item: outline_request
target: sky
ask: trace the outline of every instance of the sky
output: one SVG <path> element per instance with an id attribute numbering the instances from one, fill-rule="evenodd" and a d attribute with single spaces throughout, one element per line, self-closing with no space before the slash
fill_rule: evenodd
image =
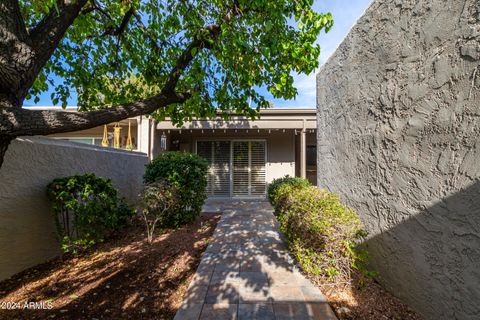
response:
<path id="1" fill-rule="evenodd" d="M 330 32 L 326 34 L 322 31 L 317 40 L 321 47 L 320 66 L 324 64 L 342 41 L 348 33 L 351 28 L 369 6 L 372 0 L 314 0 L 314 7 L 315 11 L 324 13 L 329 12 L 333 15 L 334 25 Z M 262 92 L 267 99 L 273 102 L 274 107 L 286 107 L 313 108 L 316 104 L 316 93 L 315 76 L 318 70 L 308 75 L 301 75 L 291 74 L 294 78 L 294 84 L 298 91 L 298 94 L 295 100 L 274 99 L 265 88 Z M 49 106 L 53 105 L 50 96 L 51 92 L 48 91 L 41 94 L 40 101 L 36 104 L 31 100 L 25 101 L 24 106 L 30 106 L 38 105 L 41 106 Z M 71 107 L 76 105 L 76 95 L 69 99 L 68 103 Z"/>
<path id="2" fill-rule="evenodd" d="M 320 68 L 335 51 L 359 18 L 361 17 L 372 1 L 373 0 L 315 0 L 313 6 L 316 12 L 331 12 L 334 22 L 334 27 L 326 34 L 322 31 L 317 40 L 321 47 L 320 62 Z M 265 96 L 268 100 L 272 101 L 275 107 L 287 107 L 312 108 L 316 106 L 316 78 L 318 70 L 308 75 L 293 75 L 294 79 L 294 86 L 298 89 L 298 94 L 295 100 L 274 99 L 265 89 Z"/>

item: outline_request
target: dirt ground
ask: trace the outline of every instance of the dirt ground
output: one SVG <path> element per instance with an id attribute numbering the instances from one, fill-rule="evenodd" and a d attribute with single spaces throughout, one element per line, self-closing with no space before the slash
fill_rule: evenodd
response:
<path id="1" fill-rule="evenodd" d="M 219 215 L 208 214 L 202 216 L 194 223 L 175 230 L 167 230 L 157 235 L 151 245 L 145 241 L 145 227 L 138 221 L 119 233 L 116 237 L 98 245 L 79 256 L 57 259 L 27 270 L 7 280 L 0 283 L 0 319 L 172 319 L 181 304 L 183 296 L 200 261 L 201 254 L 205 249 L 218 221 Z M 25 302 L 38 302 L 35 304 L 25 305 Z"/>
<path id="2" fill-rule="evenodd" d="M 331 306 L 340 320 L 421 320 L 422 318 L 398 299 L 384 289 L 373 279 L 367 278 L 361 288 L 354 285 L 332 287 L 324 285 L 319 285 L 320 289 L 326 296 Z M 354 275 L 353 283 L 358 283 L 358 275 Z"/>
<path id="3" fill-rule="evenodd" d="M 219 219 L 219 215 L 205 214 L 194 223 L 175 230 L 166 230 L 158 234 L 151 245 L 146 242 L 145 229 L 141 221 L 137 221 L 121 232 L 116 237 L 94 247 L 77 257 L 69 256 L 49 262 L 27 270 L 7 280 L 0 283 L 0 319 L 172 319 L 182 302 L 183 296 L 200 261 L 201 254 L 205 249 Z M 367 279 L 364 286 L 360 288 L 353 286 L 332 287 L 318 284 L 315 278 L 310 279 L 319 285 L 340 320 L 376 320 L 380 319 L 403 320 L 421 320 L 417 314 L 372 279 Z"/>

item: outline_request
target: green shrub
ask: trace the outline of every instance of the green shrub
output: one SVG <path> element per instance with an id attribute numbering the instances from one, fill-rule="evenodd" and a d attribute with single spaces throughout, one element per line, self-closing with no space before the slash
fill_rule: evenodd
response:
<path id="1" fill-rule="evenodd" d="M 47 194 L 52 203 L 57 230 L 57 234 L 61 242 L 63 251 L 76 253 L 104 239 L 104 237 L 117 230 L 127 224 L 129 218 L 135 213 L 125 202 L 123 198 L 119 199 L 117 190 L 112 185 L 111 180 L 97 177 L 93 174 L 86 174 L 54 179 L 47 187 Z"/>
<path id="2" fill-rule="evenodd" d="M 274 179 L 269 185 L 267 190 L 269 202 L 275 207 L 278 196 L 278 191 L 279 187 L 287 185 L 293 188 L 301 188 L 311 186 L 311 183 L 307 179 L 298 177 L 292 177 L 288 175 L 282 178 Z"/>
<path id="3" fill-rule="evenodd" d="M 193 221 L 200 213 L 206 197 L 207 176 L 208 162 L 199 156 L 193 154 L 181 152 L 166 152 L 161 154 L 146 166 L 146 170 L 143 181 L 147 184 L 162 180 L 167 182 L 178 190 L 180 204 L 178 208 L 172 209 L 178 211 L 174 214 L 169 215 L 176 218 L 170 221 L 170 226 L 178 226 Z"/>
<path id="4" fill-rule="evenodd" d="M 290 250 L 301 266 L 306 272 L 317 276 L 325 283 L 341 283 L 350 282 L 352 268 L 359 270 L 364 275 L 369 275 L 366 269 L 368 254 L 366 250 L 358 244 L 367 236 L 361 222 L 355 211 L 341 203 L 337 195 L 313 186 L 296 188 L 288 184 L 279 185 L 277 189 L 276 210 L 281 229 L 287 239 Z"/>
<path id="5" fill-rule="evenodd" d="M 176 216 L 179 212 L 178 208 L 180 204 L 178 194 L 178 190 L 165 181 L 158 181 L 146 185 L 141 195 L 143 209 L 141 212 L 143 218 L 146 225 L 148 242 L 151 243 L 153 239 L 153 235 L 155 228 L 158 224 L 165 226 L 171 225 L 173 222 L 181 220 Z"/>

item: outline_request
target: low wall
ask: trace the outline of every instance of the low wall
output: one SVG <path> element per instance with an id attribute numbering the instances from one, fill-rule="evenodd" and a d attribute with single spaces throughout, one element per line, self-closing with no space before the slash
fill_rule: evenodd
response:
<path id="1" fill-rule="evenodd" d="M 46 261 L 59 254 L 59 245 L 56 239 L 53 216 L 46 195 L 46 187 L 54 178 L 91 172 L 97 175 L 112 179 L 113 184 L 119 191 L 131 203 L 135 202 L 142 185 L 142 178 L 147 158 L 144 154 L 116 150 L 39 137 L 27 137 L 14 140 L 6 153 L 3 165 L 0 169 L 0 280 L 4 279 L 27 268 Z"/>
<path id="2" fill-rule="evenodd" d="M 317 80 L 318 110 L 318 184 L 338 193 L 345 201 L 359 212 L 370 233 L 368 243 L 372 258 L 372 267 L 380 273 L 379 279 L 386 288 L 414 308 L 427 319 L 480 319 L 480 67 L 480 4 L 478 0 L 420 0 L 416 1 L 376 0 L 353 28 L 347 37 L 320 71 Z"/>

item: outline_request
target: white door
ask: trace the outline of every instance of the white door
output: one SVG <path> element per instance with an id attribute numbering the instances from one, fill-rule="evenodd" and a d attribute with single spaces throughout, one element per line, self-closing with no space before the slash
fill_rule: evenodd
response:
<path id="1" fill-rule="evenodd" d="M 210 196 L 225 197 L 229 197 L 231 194 L 230 188 L 231 184 L 230 179 L 230 158 L 231 147 L 229 141 L 197 141 L 197 154 L 206 159 L 209 163 L 209 169 L 207 179 L 207 194 Z"/>
<path id="2" fill-rule="evenodd" d="M 266 142 L 258 140 L 246 140 L 222 141 L 197 141 L 197 153 L 209 161 L 209 168 L 207 192 L 209 196 L 218 197 L 264 197 L 266 192 Z"/>

